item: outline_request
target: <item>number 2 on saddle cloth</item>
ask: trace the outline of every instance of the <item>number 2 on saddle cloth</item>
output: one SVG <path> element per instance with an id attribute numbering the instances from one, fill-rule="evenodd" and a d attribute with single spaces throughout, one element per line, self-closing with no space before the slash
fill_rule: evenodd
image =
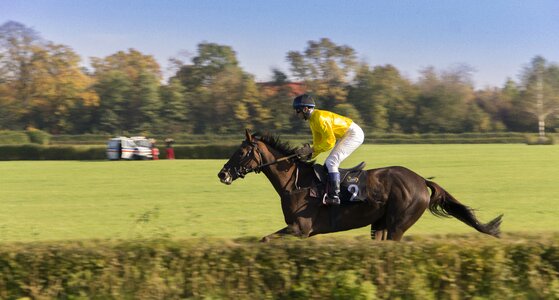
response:
<path id="1" fill-rule="evenodd" d="M 358 165 L 349 169 L 339 169 L 341 178 L 340 185 L 340 195 L 341 204 L 346 204 L 359 203 L 367 200 L 367 172 L 363 170 L 365 163 L 363 162 Z M 328 172 L 325 167 L 319 164 L 315 164 L 314 166 L 316 186 L 311 189 L 311 196 L 323 199 L 328 189 L 329 180 L 328 182 Z"/>

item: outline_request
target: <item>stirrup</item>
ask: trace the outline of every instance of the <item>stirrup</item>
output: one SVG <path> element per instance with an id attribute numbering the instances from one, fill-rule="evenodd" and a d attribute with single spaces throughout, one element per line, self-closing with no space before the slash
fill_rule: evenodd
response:
<path id="1" fill-rule="evenodd" d="M 322 203 L 325 205 L 340 205 L 340 198 L 338 197 L 329 198 L 327 193 L 325 193 L 323 198 Z"/>

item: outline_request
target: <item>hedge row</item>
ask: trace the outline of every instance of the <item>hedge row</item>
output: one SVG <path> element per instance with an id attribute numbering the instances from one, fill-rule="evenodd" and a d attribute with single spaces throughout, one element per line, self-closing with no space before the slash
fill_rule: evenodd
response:
<path id="1" fill-rule="evenodd" d="M 43 146 L 32 144 L 26 145 L 8 145 L 0 146 L 0 161 L 11 160 L 102 160 L 107 159 L 106 150 L 106 146 Z M 235 151 L 238 146 L 222 145 L 209 145 L 205 146 L 180 146 L 174 147 L 176 159 L 222 159 L 227 158 Z M 162 159 L 166 158 L 165 150 L 163 146 L 160 150 Z"/>
<path id="2" fill-rule="evenodd" d="M 28 144 L 24 145 L 0 145 L 0 161 L 11 160 L 100 160 L 107 159 L 106 152 L 106 146 L 85 145 L 81 146 L 60 145 L 54 146 L 43 146 L 35 144 Z M 225 144 L 227 145 L 182 145 L 174 146 L 176 159 L 227 159 L 238 147 L 238 145 Z M 482 140 L 462 140 L 458 139 L 452 140 L 442 140 L 432 139 L 428 142 L 434 144 L 441 143 L 460 143 L 464 144 L 469 143 L 503 143 L 502 139 L 496 138 L 500 140 L 490 140 L 486 139 Z M 402 140 L 393 139 L 385 143 L 392 144 L 399 143 L 403 144 L 422 143 L 426 141 Z M 161 160 L 166 158 L 165 146 L 159 146 Z M 549 138 L 545 144 L 551 144 L 553 140 Z M 382 139 L 374 142 L 378 144 L 383 143 Z M 536 141 L 530 144 L 541 144 Z M 297 145 L 297 143 L 292 143 L 292 145 Z M 514 142 L 509 140 L 511 144 Z"/>
<path id="3" fill-rule="evenodd" d="M 365 143 L 378 144 L 519 144 L 526 143 L 527 140 L 526 137 L 488 137 L 480 138 L 458 137 L 447 138 L 443 137 L 435 137 L 431 138 L 425 137 L 418 138 L 408 137 L 406 138 L 366 138 Z"/>
<path id="4" fill-rule="evenodd" d="M 154 138 L 160 146 L 164 145 L 164 140 L 167 138 L 173 138 L 178 145 L 202 145 L 213 144 L 240 143 L 244 137 L 244 132 L 239 132 L 239 134 L 221 135 L 203 134 L 205 135 L 195 134 L 185 134 L 163 135 L 149 135 L 148 138 Z M 84 134 L 82 135 L 56 135 L 52 137 L 51 142 L 52 144 L 61 145 L 94 145 L 105 144 L 108 140 L 114 136 L 103 134 Z M 294 139 L 307 139 L 311 136 L 293 135 L 280 135 L 286 138 L 286 140 Z M 127 136 L 143 135 L 141 134 L 128 134 Z"/>
<path id="5" fill-rule="evenodd" d="M 5 160 L 99 160 L 106 159 L 106 145 L 86 145 L 78 146 L 66 145 L 44 146 L 36 144 L 27 144 L 25 145 L 0 145 L 0 161 Z M 386 140 L 382 139 L 373 139 L 368 141 L 377 144 L 448 144 L 452 143 L 461 144 L 506 143 L 549 144 L 553 144 L 554 139 L 550 137 L 543 142 L 537 139 L 537 137 L 531 138 L 527 141 L 525 137 L 487 137 L 482 139 L 474 138 L 468 138 L 442 139 L 438 138 L 406 139 L 391 138 Z M 179 159 L 224 159 L 229 157 L 237 148 L 237 144 L 229 143 L 225 144 L 183 145 L 174 146 L 175 152 L 175 157 Z M 165 149 L 164 145 L 159 145 L 160 154 L 160 158 L 166 158 Z M 304 142 L 304 140 L 290 140 L 294 146 Z M 219 141 L 222 143 L 228 141 Z"/>
<path id="6" fill-rule="evenodd" d="M 106 147 L 84 147 L 62 146 L 44 146 L 33 144 L 29 144 L 27 145 L 8 145 L 0 146 L 0 160 L 93 160 L 106 159 Z"/>
<path id="7" fill-rule="evenodd" d="M 531 134 L 508 132 L 502 133 L 473 133 L 451 134 L 400 134 L 378 133 L 366 133 L 365 143 L 388 144 L 397 144 L 460 143 L 524 143 L 538 135 Z M 180 134 L 169 136 L 149 136 L 158 140 L 158 145 L 162 147 L 164 139 L 171 137 L 175 140 L 177 145 L 197 145 L 220 144 L 238 144 L 244 137 L 243 132 L 235 135 L 206 135 Z M 51 138 L 51 143 L 57 145 L 99 145 L 104 144 L 111 136 L 107 135 L 103 135 L 83 134 L 85 135 L 56 135 Z M 311 140 L 310 134 L 302 135 L 285 134 L 280 136 L 282 140 L 288 141 L 292 141 L 294 145 L 303 142 L 307 142 Z M 553 134 L 548 134 L 549 137 L 553 138 Z"/>
<path id="8" fill-rule="evenodd" d="M 176 158 L 183 159 L 185 158 L 190 159 L 225 159 L 230 157 L 237 149 L 240 145 L 204 145 L 196 146 L 177 146 L 173 147 L 174 149 Z M 160 148 L 161 153 L 160 157 L 165 159 L 165 151 L 164 146 Z"/>
<path id="9" fill-rule="evenodd" d="M 282 240 L 267 244 L 248 242 L 194 240 L 189 241 L 78 242 L 0 245 L 0 299 L 16 299 L 21 297 L 66 299 L 81 298 L 106 299 L 559 299 L 559 240 L 555 238 L 550 240 L 531 241 L 523 240 L 498 241 L 494 240 L 423 241 L 396 243 L 382 243 L 366 240 Z"/>
<path id="10" fill-rule="evenodd" d="M 31 129 L 26 131 L 18 131 L 0 130 L 0 145 L 18 145 L 32 143 L 43 145 L 49 144 L 50 139 L 51 135 L 43 131 L 35 129 Z"/>
<path id="11" fill-rule="evenodd" d="M 30 140 L 28 135 L 23 131 L 10 131 L 2 130 L 4 131 L 0 131 L 0 145 L 9 145 L 26 144 L 30 143 Z"/>

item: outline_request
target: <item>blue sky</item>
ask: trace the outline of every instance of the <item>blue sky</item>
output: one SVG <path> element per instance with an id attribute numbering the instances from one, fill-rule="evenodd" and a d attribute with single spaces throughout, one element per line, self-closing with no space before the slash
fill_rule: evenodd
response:
<path id="1" fill-rule="evenodd" d="M 155 57 L 165 71 L 168 67 L 168 59 L 184 51 L 195 54 L 197 45 L 203 41 L 232 46 L 244 70 L 252 74 L 260 81 L 271 79 L 271 68 L 277 68 L 289 74 L 289 66 L 285 59 L 287 52 L 292 50 L 303 51 L 309 41 L 327 37 L 337 44 L 345 44 L 356 50 L 359 59 L 373 65 L 393 64 L 409 79 L 416 80 L 419 70 L 431 65 L 442 71 L 464 63 L 474 68 L 473 78 L 477 88 L 488 86 L 502 86 L 508 76 L 517 80 L 518 75 L 534 56 L 541 55 L 551 62 L 559 62 L 559 1 L 553 0 L 430 0 L 360 0 L 352 1 L 311 0 L 234 0 L 228 1 L 206 0 L 90 0 L 0 0 L 0 24 L 9 20 L 19 22 L 38 31 L 45 39 L 70 46 L 82 57 L 85 65 L 89 64 L 89 57 L 104 57 L 118 51 L 133 48 Z"/>

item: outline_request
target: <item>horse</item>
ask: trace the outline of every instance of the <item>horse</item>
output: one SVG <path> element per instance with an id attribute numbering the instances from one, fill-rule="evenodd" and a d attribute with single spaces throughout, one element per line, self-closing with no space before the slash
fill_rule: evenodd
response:
<path id="1" fill-rule="evenodd" d="M 486 224 L 479 222 L 471 208 L 461 203 L 436 183 L 424 178 L 403 166 L 395 166 L 364 170 L 366 174 L 366 201 L 353 203 L 349 205 L 333 206 L 323 205 L 320 195 L 316 195 L 317 178 L 315 174 L 315 162 L 302 160 L 297 157 L 295 150 L 289 143 L 280 141 L 279 137 L 271 134 L 253 134 L 247 129 L 245 139 L 219 172 L 218 177 L 222 183 L 229 185 L 238 178 L 244 178 L 249 172 L 264 173 L 280 197 L 282 210 L 287 226 L 262 238 L 263 243 L 275 238 L 289 235 L 305 238 L 316 235 L 353 229 L 371 225 L 371 238 L 379 240 L 389 240 L 400 241 L 405 233 L 422 215 L 427 208 L 435 216 L 446 217 L 454 217 L 482 233 L 499 238 L 502 214 Z"/>

